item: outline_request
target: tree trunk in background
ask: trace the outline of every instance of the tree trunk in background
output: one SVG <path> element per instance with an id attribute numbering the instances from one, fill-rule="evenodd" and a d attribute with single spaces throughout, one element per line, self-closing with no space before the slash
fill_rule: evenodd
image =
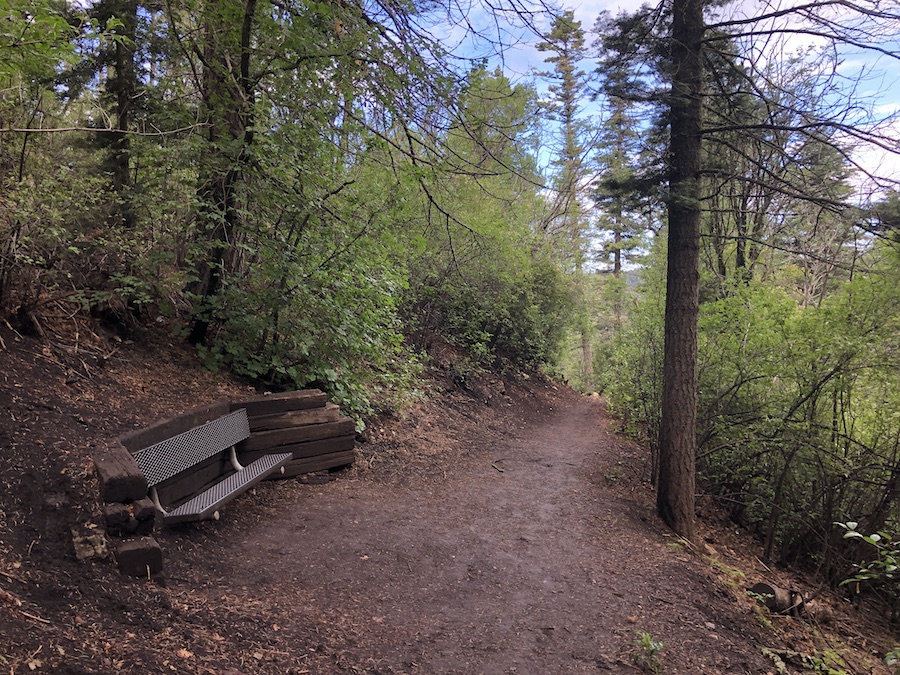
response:
<path id="1" fill-rule="evenodd" d="M 138 81 L 135 56 L 138 49 L 138 16 L 139 0 L 102 0 L 93 4 L 91 15 L 96 19 L 103 30 L 109 30 L 118 40 L 104 42 L 91 69 L 103 85 L 104 93 L 101 101 L 114 111 L 115 123 L 110 133 L 98 135 L 93 142 L 104 152 L 103 171 L 109 176 L 115 201 L 110 204 L 109 216 L 112 224 L 131 229 L 135 223 L 130 136 L 141 85 Z M 116 23 L 111 27 L 113 18 Z"/>
<path id="2" fill-rule="evenodd" d="M 591 333 L 589 329 L 582 329 L 582 347 L 583 367 L 584 387 L 585 391 L 593 391 L 594 387 L 593 366 L 593 359 L 591 339 Z"/>
<path id="3" fill-rule="evenodd" d="M 254 96 L 249 76 L 251 36 L 256 5 L 256 0 L 207 3 L 205 14 L 205 45 L 203 62 L 202 91 L 208 129 L 206 157 L 198 191 L 197 231 L 198 243 L 203 249 L 194 269 L 194 279 L 188 290 L 195 296 L 195 317 L 187 340 L 194 345 L 205 343 L 230 250 L 235 244 L 240 218 L 236 195 L 247 151 L 253 140 L 251 125 Z"/>
<path id="4" fill-rule="evenodd" d="M 131 228 L 134 224 L 134 208 L 132 196 L 131 161 L 131 151 L 129 131 L 138 88 L 134 61 L 135 55 L 137 16 L 138 4 L 136 0 L 127 0 L 119 4 L 117 17 L 123 24 L 116 32 L 124 38 L 115 43 L 115 91 L 117 119 L 112 145 L 113 183 L 115 193 L 119 201 L 117 205 L 117 218 L 124 227 Z"/>
<path id="5" fill-rule="evenodd" d="M 697 329 L 699 309 L 700 178 L 701 154 L 701 92 L 703 71 L 701 45 L 704 32 L 703 0 L 674 0 L 672 36 L 672 86 L 669 117 L 671 133 L 669 155 L 670 173 L 668 258 L 662 403 L 660 433 L 660 466 L 656 508 L 663 521 L 682 537 L 692 541 L 695 534 L 695 460 L 697 401 Z"/>

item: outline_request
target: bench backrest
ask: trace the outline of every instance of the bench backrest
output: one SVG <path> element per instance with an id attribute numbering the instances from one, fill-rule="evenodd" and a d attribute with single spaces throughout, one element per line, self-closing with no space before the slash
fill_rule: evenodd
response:
<path id="1" fill-rule="evenodd" d="M 240 409 L 234 412 L 218 418 L 143 449 L 134 453 L 134 458 L 147 480 L 150 488 L 207 459 L 249 437 L 250 433 L 246 409 Z"/>

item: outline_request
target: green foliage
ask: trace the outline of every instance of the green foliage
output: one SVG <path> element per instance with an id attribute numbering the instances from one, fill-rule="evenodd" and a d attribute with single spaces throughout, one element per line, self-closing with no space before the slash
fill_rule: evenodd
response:
<path id="1" fill-rule="evenodd" d="M 896 368 L 891 355 L 900 306 L 895 284 L 884 285 L 885 276 L 895 272 L 882 265 L 877 251 L 872 251 L 872 275 L 860 275 L 815 307 L 799 305 L 787 292 L 766 285 L 750 283 L 737 288 L 725 299 L 704 305 L 700 325 L 701 418 L 699 468 L 706 485 L 733 505 L 734 518 L 761 530 L 769 556 L 777 550 L 784 559 L 795 560 L 823 552 L 830 543 L 830 526 L 836 514 L 878 510 L 898 460 L 896 442 L 900 421 L 891 414 L 898 395 Z"/>
<path id="2" fill-rule="evenodd" d="M 839 584 L 849 586 L 859 593 L 863 585 L 881 595 L 894 608 L 895 614 L 900 606 L 900 543 L 897 538 L 886 532 L 864 534 L 858 530 L 860 524 L 854 520 L 844 523 L 836 521 L 835 525 L 844 530 L 843 539 L 861 542 L 868 545 L 862 555 L 867 556 L 874 552 L 874 557 L 854 564 L 855 571 Z"/>
<path id="3" fill-rule="evenodd" d="M 462 160 L 467 168 L 465 173 L 439 174 L 408 165 L 401 185 L 407 190 L 404 209 L 398 219 L 406 224 L 403 263 L 409 271 L 409 285 L 402 304 L 403 315 L 413 330 L 436 333 L 469 350 L 484 363 L 532 367 L 555 362 L 572 307 L 571 289 L 552 253 L 545 248 L 531 226 L 542 205 L 537 194 L 534 158 L 528 152 L 536 97 L 533 89 L 519 85 L 513 87 L 505 76 L 477 69 L 469 74 L 468 86 L 460 105 L 460 119 L 446 139 L 454 167 Z M 417 199 L 418 207 L 410 206 L 413 185 L 427 185 L 427 200 Z"/>
<path id="4" fill-rule="evenodd" d="M 450 336 L 489 362 L 534 367 L 554 362 L 570 306 L 566 279 L 553 263 L 545 261 L 536 264 L 517 278 L 500 273 L 493 279 L 479 279 L 487 284 L 467 285 L 449 302 L 446 324 Z"/>
<path id="5" fill-rule="evenodd" d="M 33 306 L 44 291 L 55 293 L 82 287 L 89 278 L 93 284 L 109 267 L 105 262 L 115 258 L 115 252 L 108 249 L 108 235 L 94 226 L 94 215 L 105 207 L 104 181 L 77 168 L 76 152 L 58 139 L 44 137 L 32 141 L 33 147 L 41 152 L 29 165 L 27 175 L 20 183 L 9 179 L 7 196 L 0 204 L 0 235 L 6 242 L 6 255 L 0 264 L 3 277 L 0 301 L 8 308 L 24 305 Z"/>
<path id="6" fill-rule="evenodd" d="M 431 20 L 414 8 L 316 4 L 288 9 L 268 3 L 171 3 L 161 6 L 102 0 L 77 9 L 63 2 L 13 2 L 0 8 L 0 119 L 5 127 L 79 127 L 87 131 L 52 134 L 0 134 L 0 299 L 4 311 L 39 308 L 51 298 L 68 297 L 84 310 L 127 321 L 160 313 L 203 327 L 201 352 L 209 367 L 228 368 L 278 387 L 321 386 L 358 418 L 414 395 L 420 359 L 407 343 L 403 331 L 434 330 L 467 347 L 484 362 L 536 366 L 554 362 L 572 304 L 569 282 L 533 230 L 542 206 L 535 154 L 536 91 L 527 85 L 514 85 L 498 71 L 476 68 L 461 79 L 420 22 Z"/>
<path id="7" fill-rule="evenodd" d="M 884 661 L 887 666 L 891 667 L 895 667 L 900 665 L 900 647 L 898 647 L 893 649 L 885 655 Z"/>
<path id="8" fill-rule="evenodd" d="M 287 276 L 282 288 L 263 274 L 254 274 L 244 278 L 240 286 L 231 283 L 219 297 L 221 304 L 216 317 L 217 328 L 211 346 L 203 351 L 210 367 L 228 366 L 236 372 L 284 387 L 318 386 L 327 391 L 334 400 L 359 419 L 374 412 L 374 404 L 389 405 L 390 401 L 379 393 L 396 388 L 401 391 L 410 389 L 418 372 L 418 360 L 404 345 L 394 309 L 394 285 L 398 282 L 386 271 L 376 275 L 369 266 L 362 270 L 351 265 L 343 269 L 301 276 L 298 270 Z"/>
<path id="9" fill-rule="evenodd" d="M 85 17 L 66 17 L 65 6 L 51 0 L 5 0 L 0 6 L 0 80 L 6 80 L 2 88 L 7 89 L 10 79 L 16 84 L 20 77 L 25 81 L 35 78 L 51 79 L 55 73 L 55 66 L 75 58 L 75 46 L 72 39 L 78 35 L 77 21 L 86 21 Z"/>
<path id="10" fill-rule="evenodd" d="M 847 670 L 842 667 L 843 661 L 838 653 L 828 651 L 818 654 L 808 654 L 791 650 L 779 650 L 767 648 L 761 648 L 762 654 L 771 660 L 779 673 L 787 674 L 791 672 L 787 664 L 801 668 L 804 672 L 819 673 L 823 675 L 849 675 Z"/>
<path id="11" fill-rule="evenodd" d="M 533 367 L 554 362 L 568 321 L 572 300 L 568 281 L 553 260 L 523 257 L 518 250 L 507 248 L 502 241 L 482 237 L 459 240 L 452 245 L 453 253 L 445 257 L 437 246 L 417 260 L 409 261 L 411 276 L 410 287 L 406 293 L 404 315 L 421 330 L 438 332 L 450 341 L 469 350 L 484 363 Z M 457 264 L 452 254 L 466 257 L 465 268 Z M 449 242 L 445 252 L 450 252 Z"/>
<path id="12" fill-rule="evenodd" d="M 741 515 L 745 522 L 765 524 L 767 547 L 790 559 L 823 550 L 834 514 L 878 511 L 897 461 L 896 439 L 900 422 L 893 414 L 898 394 L 897 371 L 891 355 L 900 306 L 895 283 L 884 284 L 894 273 L 877 259 L 871 275 L 860 275 L 817 307 L 797 307 L 785 293 L 753 284 L 730 298 L 705 307 L 703 332 L 713 340 L 704 349 L 701 376 L 706 424 L 703 470 L 708 480 L 730 496 L 738 495 L 746 510 Z"/>
<path id="13" fill-rule="evenodd" d="M 746 585 L 746 574 L 740 569 L 723 562 L 714 556 L 709 556 L 704 558 L 711 566 L 721 574 L 722 582 L 727 586 L 736 589 Z"/>
<path id="14" fill-rule="evenodd" d="M 656 675 L 660 675 L 665 672 L 665 665 L 661 653 L 664 648 L 664 643 L 656 639 L 648 632 L 641 631 L 634 642 L 630 653 L 632 661 L 642 671 Z"/>
<path id="15" fill-rule="evenodd" d="M 877 530 L 897 514 L 893 494 L 900 454 L 896 441 L 900 434 L 900 385 L 895 336 L 900 328 L 900 271 L 888 243 L 874 243 L 858 256 L 856 274 L 835 287 L 817 304 L 809 304 L 789 286 L 749 280 L 732 285 L 722 297 L 702 304 L 699 326 L 699 385 L 698 469 L 702 486 L 719 497 L 737 522 L 758 531 L 770 556 L 791 562 L 821 563 L 825 575 L 837 574 L 847 552 L 846 544 L 833 536 L 831 522 L 858 513 L 872 514 L 867 522 Z M 612 407 L 634 431 L 644 433 L 653 450 L 657 429 L 662 351 L 662 272 L 659 264 L 644 272 L 644 279 L 616 342 L 605 388 Z"/>
<path id="16" fill-rule="evenodd" d="M 609 364 L 602 374 L 603 389 L 607 396 L 612 410 L 624 421 L 628 431 L 650 445 L 651 479 L 655 478 L 656 472 L 662 384 L 662 371 L 664 340 L 665 266 L 666 244 L 664 235 L 655 241 L 650 255 L 651 265 L 642 271 L 633 302 L 629 303 L 620 329 L 614 336 Z"/>
<path id="17" fill-rule="evenodd" d="M 398 213 L 397 195 L 378 184 L 385 176 L 361 163 L 350 167 L 336 162 L 337 147 L 316 145 L 304 129 L 291 125 L 272 138 L 261 140 L 255 149 L 258 172 L 246 176 L 254 208 L 241 213 L 240 251 L 243 261 L 232 274 L 227 275 L 206 319 L 214 326 L 203 353 L 210 367 L 225 367 L 280 387 L 319 386 L 359 420 L 381 406 L 390 406 L 412 388 L 419 371 L 418 359 L 403 342 L 397 304 L 408 284 L 405 266 L 397 265 L 397 243 L 390 230 L 392 216 Z M 296 166 L 302 161 L 311 173 L 298 178 Z"/>

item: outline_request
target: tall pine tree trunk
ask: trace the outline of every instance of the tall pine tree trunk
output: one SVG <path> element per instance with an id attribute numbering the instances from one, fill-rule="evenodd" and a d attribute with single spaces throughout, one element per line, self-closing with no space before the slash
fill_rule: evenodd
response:
<path id="1" fill-rule="evenodd" d="M 669 156 L 670 165 L 669 228 L 662 408 L 660 428 L 660 466 L 656 508 L 663 521 L 682 537 L 692 541 L 695 533 L 695 458 L 697 403 L 697 330 L 699 307 L 700 180 L 701 154 L 701 91 L 703 74 L 701 44 L 704 31 L 703 0 L 674 0 L 672 36 L 672 87 L 669 118 L 671 133 Z"/>

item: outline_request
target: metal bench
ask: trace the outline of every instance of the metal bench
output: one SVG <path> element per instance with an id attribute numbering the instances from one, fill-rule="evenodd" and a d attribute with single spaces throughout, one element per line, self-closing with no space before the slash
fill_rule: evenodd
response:
<path id="1" fill-rule="evenodd" d="M 157 509 L 162 512 L 165 524 L 218 518 L 221 506 L 249 489 L 268 476 L 283 469 L 284 465 L 292 459 L 292 453 L 276 453 L 264 455 L 245 467 L 237 459 L 235 444 L 249 437 L 250 432 L 246 409 L 242 408 L 138 451 L 134 453 L 134 458 L 147 480 L 150 497 Z M 228 452 L 228 462 L 233 472 L 185 502 L 170 510 L 161 505 L 157 489 L 159 484 L 219 454 Z"/>

